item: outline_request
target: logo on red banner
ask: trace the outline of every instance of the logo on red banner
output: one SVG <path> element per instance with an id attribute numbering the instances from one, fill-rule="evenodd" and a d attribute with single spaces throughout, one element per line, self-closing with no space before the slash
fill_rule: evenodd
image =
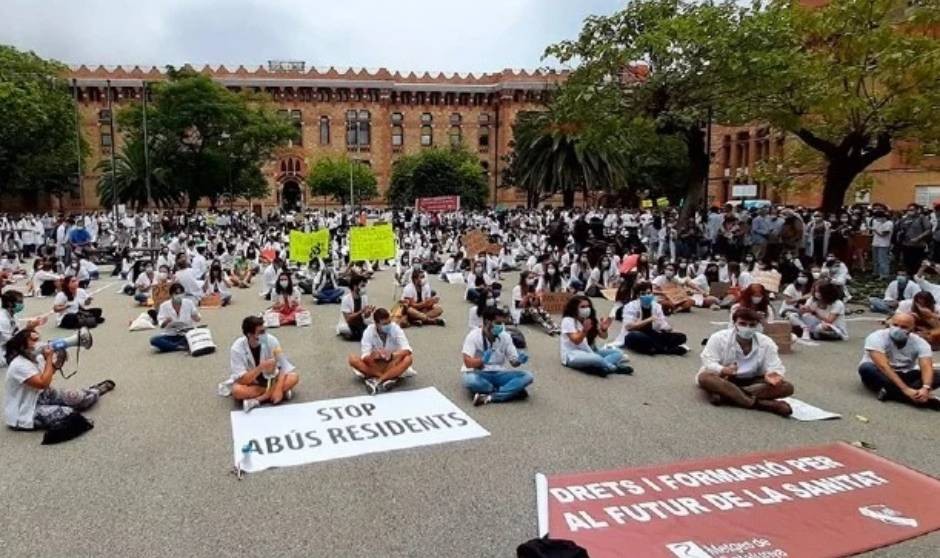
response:
<path id="1" fill-rule="evenodd" d="M 938 480 L 843 443 L 825 446 L 603 472 L 548 476 L 538 475 L 539 533 L 574 541 L 586 549 L 592 558 L 619 558 L 625 556 L 677 558 L 807 558 L 851 555 L 906 540 L 940 528 L 940 484 Z"/>
<path id="2" fill-rule="evenodd" d="M 436 197 L 416 198 L 416 210 L 428 212 L 452 212 L 460 210 L 460 196 L 440 196 Z"/>

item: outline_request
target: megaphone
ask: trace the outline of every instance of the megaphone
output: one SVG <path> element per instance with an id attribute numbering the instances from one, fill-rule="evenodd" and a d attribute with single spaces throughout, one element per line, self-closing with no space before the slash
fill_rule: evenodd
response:
<path id="1" fill-rule="evenodd" d="M 35 354 L 40 355 L 46 347 L 50 347 L 54 352 L 53 367 L 60 372 L 64 378 L 68 379 L 77 373 L 77 367 L 75 371 L 70 374 L 66 374 L 62 369 L 65 363 L 68 359 L 67 353 L 67 349 L 71 347 L 78 347 L 76 354 L 76 367 L 78 362 L 81 349 L 90 349 L 93 344 L 93 338 L 90 330 L 86 327 L 82 327 L 74 334 L 67 337 L 54 339 L 45 344 L 37 347 Z"/>

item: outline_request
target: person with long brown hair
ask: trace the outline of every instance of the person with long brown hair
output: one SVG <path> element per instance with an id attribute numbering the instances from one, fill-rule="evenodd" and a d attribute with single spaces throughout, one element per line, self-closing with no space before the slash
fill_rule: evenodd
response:
<path id="1" fill-rule="evenodd" d="M 582 295 L 576 295 L 569 300 L 564 309 L 560 337 L 561 361 L 564 366 L 591 374 L 605 377 L 611 373 L 632 374 L 633 368 L 626 363 L 624 353 L 617 348 L 596 348 L 596 339 L 606 339 L 612 320 L 608 317 L 598 320 L 595 310 L 590 299 Z"/>

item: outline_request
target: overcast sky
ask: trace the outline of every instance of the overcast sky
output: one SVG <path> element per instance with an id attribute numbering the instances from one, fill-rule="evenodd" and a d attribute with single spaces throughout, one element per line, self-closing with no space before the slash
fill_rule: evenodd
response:
<path id="1" fill-rule="evenodd" d="M 584 18 L 591 14 L 609 14 L 625 4 L 625 0 L 252 0 L 0 0 L 0 42 L 68 63 L 150 65 L 183 64 L 262 64 L 271 59 L 307 61 L 308 66 L 364 67 L 406 71 L 482 72 L 514 68 L 534 69 L 547 63 L 540 61 L 545 46 L 559 40 L 576 37 Z"/>

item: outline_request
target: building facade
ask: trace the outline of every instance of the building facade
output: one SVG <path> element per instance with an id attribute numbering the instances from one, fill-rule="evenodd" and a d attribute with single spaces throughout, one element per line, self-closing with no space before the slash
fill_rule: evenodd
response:
<path id="1" fill-rule="evenodd" d="M 229 69 L 224 66 L 197 69 L 232 91 L 250 90 L 269 94 L 281 115 L 296 126 L 296 138 L 281 149 L 263 171 L 271 187 L 268 198 L 251 202 L 255 212 L 274 208 L 325 205 L 333 201 L 311 196 L 305 182 L 308 167 L 322 156 L 347 156 L 373 169 L 382 195 L 387 190 L 394 162 L 404 154 L 413 154 L 427 148 L 461 144 L 478 154 L 490 186 L 492 200 L 499 204 L 513 205 L 525 202 L 525 195 L 499 186 L 504 157 L 510 152 L 513 122 L 519 112 L 542 109 L 553 88 L 564 79 L 563 73 L 514 71 L 478 75 L 404 75 L 384 69 L 373 71 L 306 68 L 302 62 L 270 62 L 267 67 Z M 101 209 L 96 189 L 100 177 L 96 165 L 124 142 L 115 119 L 115 137 L 111 137 L 111 114 L 108 109 L 109 91 L 115 114 L 125 105 L 141 103 L 145 84 L 167 79 L 162 70 L 154 67 L 78 67 L 70 68 L 69 77 L 77 102 L 81 131 L 91 146 L 91 157 L 85 161 L 80 189 L 61 200 L 38 197 L 4 201 L 7 210 L 35 210 L 58 209 L 69 211 Z M 383 205 L 384 198 L 372 202 Z M 244 200 L 235 205 L 247 206 Z"/>

